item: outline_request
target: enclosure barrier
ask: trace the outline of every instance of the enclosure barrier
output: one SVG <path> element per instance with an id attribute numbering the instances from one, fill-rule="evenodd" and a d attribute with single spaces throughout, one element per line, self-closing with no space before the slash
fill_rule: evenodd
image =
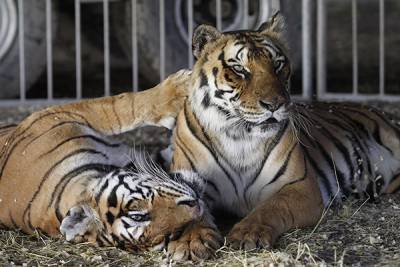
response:
<path id="1" fill-rule="evenodd" d="M 400 101 L 400 95 L 389 94 L 385 93 L 385 0 L 377 0 L 379 3 L 379 94 L 361 94 L 358 87 L 359 83 L 358 77 L 359 73 L 358 68 L 358 36 L 357 13 L 357 0 L 351 0 L 352 26 L 352 93 L 331 93 L 327 91 L 326 76 L 326 35 L 327 31 L 326 20 L 326 0 L 317 0 L 317 55 L 317 81 L 316 85 L 317 89 L 317 98 L 324 100 L 338 100 L 361 101 L 373 100 L 394 101 Z"/>
<path id="2" fill-rule="evenodd" d="M 361 100 L 378 99 L 391 101 L 400 99 L 400 95 L 391 95 L 385 94 L 385 27 L 384 23 L 385 13 L 384 0 L 379 0 L 379 94 L 371 95 L 359 94 L 358 87 L 357 14 L 357 0 L 352 0 L 352 55 L 353 65 L 352 93 L 331 93 L 327 91 L 326 64 L 326 35 L 327 31 L 326 20 L 326 0 L 316 0 L 315 8 L 313 5 L 315 1 L 311 0 L 302 0 L 302 42 L 302 94 L 295 97 L 307 100 L 314 98 L 325 100 L 337 99 L 342 100 Z M 76 97 L 72 99 L 54 99 L 53 94 L 53 60 L 52 27 L 52 0 L 46 0 L 46 41 L 47 95 L 46 99 L 35 100 L 26 98 L 26 70 L 25 53 L 24 48 L 25 44 L 24 35 L 24 0 L 18 0 L 19 44 L 19 69 L 20 91 L 18 100 L 0 100 L 0 105 L 11 105 L 36 102 L 48 104 L 73 100 L 78 100 L 82 98 L 82 71 L 81 38 L 81 4 L 103 4 L 104 70 L 104 96 L 110 95 L 110 29 L 109 0 L 75 0 L 75 41 Z M 137 0 L 131 0 L 131 12 L 132 70 L 132 91 L 138 90 L 139 65 L 140 55 L 138 55 L 137 24 Z M 160 39 L 159 47 L 160 67 L 160 81 L 165 78 L 165 28 L 165 0 L 150 0 L 159 2 L 159 15 Z M 193 34 L 193 0 L 187 0 L 188 36 Z M 221 0 L 216 0 L 216 27 L 222 31 Z M 243 0 L 244 14 L 243 27 L 248 28 L 248 16 L 249 0 Z M 268 14 L 271 14 L 273 8 L 279 8 L 279 0 L 265 0 L 267 4 Z M 191 38 L 189 38 L 187 47 L 189 56 L 187 62 L 189 68 L 193 66 L 193 58 L 191 54 Z M 316 68 L 314 72 L 313 53 L 316 47 Z M 313 32 L 315 28 L 317 40 L 315 48 L 313 41 Z M 316 11 L 316 20 L 314 20 L 314 7 Z M 316 82 L 314 87 L 314 73 L 316 77 Z"/>

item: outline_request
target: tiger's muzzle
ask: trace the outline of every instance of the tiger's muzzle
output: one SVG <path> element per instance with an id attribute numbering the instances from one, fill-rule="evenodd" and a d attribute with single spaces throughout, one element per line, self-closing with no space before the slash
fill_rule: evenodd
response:
<path id="1" fill-rule="evenodd" d="M 289 116 L 289 108 L 290 104 L 283 103 L 278 105 L 273 105 L 267 104 L 263 102 L 263 108 L 261 109 L 259 108 L 256 112 L 252 111 L 248 111 L 242 108 L 238 110 L 241 118 L 248 123 L 255 125 L 271 125 L 269 126 L 278 125 L 287 120 Z"/>

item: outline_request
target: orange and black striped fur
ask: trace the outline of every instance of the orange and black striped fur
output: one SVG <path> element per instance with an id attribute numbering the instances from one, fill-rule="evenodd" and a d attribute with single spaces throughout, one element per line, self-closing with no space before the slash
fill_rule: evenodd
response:
<path id="1" fill-rule="evenodd" d="M 269 248 L 279 235 L 293 228 L 315 225 L 319 219 L 324 207 L 334 197 L 337 201 L 353 193 L 372 198 L 384 192 L 393 192 L 399 188 L 400 178 L 395 178 L 400 172 L 400 133 L 399 122 L 374 109 L 357 105 L 320 103 L 313 105 L 292 104 L 289 96 L 290 64 L 282 36 L 283 18 L 277 13 L 257 31 L 244 31 L 221 33 L 213 27 L 204 25 L 197 27 L 193 37 L 193 49 L 197 61 L 193 70 L 190 95 L 179 115 L 174 133 L 173 147 L 172 170 L 185 169 L 195 171 L 206 183 L 204 199 L 212 209 L 225 210 L 243 217 L 231 230 L 227 238 L 229 245 L 236 248 L 252 249 L 258 247 Z M 206 258 L 213 254 L 207 247 L 208 237 L 201 234 L 202 226 L 186 231 L 181 238 L 169 244 L 169 252 L 185 257 L 195 254 Z M 191 246 L 196 242 L 204 245 Z"/>
<path id="2" fill-rule="evenodd" d="M 169 175 L 141 156 L 132 158 L 130 148 L 112 137 L 144 125 L 155 125 L 171 128 L 187 96 L 187 85 L 190 75 L 189 71 L 182 71 L 171 76 L 159 85 L 151 89 L 137 93 L 127 93 L 116 96 L 51 107 L 33 114 L 16 126 L 4 127 L 0 129 L 0 221 L 2 226 L 13 229 L 19 228 L 28 234 L 38 229 L 51 236 L 59 236 L 61 232 L 68 240 L 93 242 L 99 245 L 117 246 L 135 250 L 161 249 L 180 228 L 203 215 L 204 211 L 196 185 L 199 180 L 194 178 L 195 174 L 188 172 L 179 172 Z"/>

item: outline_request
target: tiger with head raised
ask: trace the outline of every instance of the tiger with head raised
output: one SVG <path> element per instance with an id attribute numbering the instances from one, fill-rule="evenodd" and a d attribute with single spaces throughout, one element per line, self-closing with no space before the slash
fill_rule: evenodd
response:
<path id="1" fill-rule="evenodd" d="M 117 140 L 114 136 L 134 129 L 143 125 L 156 125 L 171 128 L 187 96 L 187 85 L 191 72 L 182 71 L 171 76 L 162 83 L 154 88 L 138 93 L 127 93 L 116 96 L 51 107 L 34 113 L 17 125 L 4 127 L 0 131 L 0 222 L 3 227 L 14 229 L 18 228 L 27 233 L 39 230 L 51 236 L 59 236 L 63 234 L 67 240 L 78 242 L 87 241 L 100 245 L 115 246 L 133 250 L 161 249 L 190 223 L 208 215 L 200 198 L 201 182 L 193 172 L 179 171 L 169 175 L 143 156 L 131 158 L 131 148 Z"/>
<path id="2" fill-rule="evenodd" d="M 228 244 L 236 249 L 270 248 L 281 234 L 293 228 L 315 225 L 320 218 L 324 208 L 332 198 L 339 200 L 352 194 L 373 198 L 380 194 L 393 192 L 400 188 L 400 129 L 393 119 L 374 109 L 352 104 L 337 104 L 317 103 L 313 105 L 294 104 L 289 97 L 291 66 L 283 36 L 284 20 L 278 12 L 256 31 L 220 32 L 212 26 L 202 25 L 195 30 L 193 37 L 193 52 L 198 61 L 194 65 L 190 88 L 190 94 L 177 120 L 173 142 L 172 170 L 185 169 L 195 171 L 206 185 L 204 200 L 212 210 L 223 209 L 244 218 L 231 229 L 227 237 Z M 214 228 L 205 221 L 199 221 L 196 226 L 186 229 L 182 236 L 169 244 L 168 251 L 178 258 L 196 257 L 209 258 L 213 252 L 208 244 L 216 235 L 203 235 L 203 229 Z"/>

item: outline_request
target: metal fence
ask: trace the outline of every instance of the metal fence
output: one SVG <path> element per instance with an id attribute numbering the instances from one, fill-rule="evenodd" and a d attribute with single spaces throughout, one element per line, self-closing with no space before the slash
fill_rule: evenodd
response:
<path id="1" fill-rule="evenodd" d="M 353 91 L 349 93 L 332 93 L 327 91 L 326 64 L 326 35 L 327 31 L 326 20 L 326 0 L 317 0 L 316 5 L 314 0 L 302 0 L 301 11 L 301 49 L 302 53 L 301 72 L 302 87 L 301 94 L 294 97 L 307 100 L 314 98 L 325 100 L 337 99 L 342 100 L 361 100 L 378 99 L 391 101 L 400 99 L 400 95 L 391 95 L 385 94 L 385 25 L 384 21 L 385 13 L 385 0 L 379 0 L 379 39 L 379 94 L 373 95 L 362 95 L 358 90 L 358 71 L 357 28 L 357 0 L 352 0 L 352 47 L 353 73 L 352 85 Z M 117 0 L 75 0 L 75 75 L 76 93 L 74 98 L 66 99 L 60 99 L 52 97 L 55 89 L 53 85 L 53 55 L 52 4 L 55 3 L 51 0 L 46 0 L 46 57 L 47 79 L 47 98 L 33 100 L 26 97 L 26 71 L 25 53 L 24 26 L 24 0 L 18 0 L 18 19 L 19 29 L 18 33 L 19 47 L 19 74 L 20 86 L 18 99 L 10 100 L 0 99 L 0 105 L 14 105 L 26 103 L 40 103 L 49 104 L 73 100 L 78 100 L 82 98 L 82 65 L 81 42 L 81 6 L 88 4 L 101 4 L 103 9 L 104 67 L 104 96 L 110 95 L 110 7 L 110 3 Z M 131 4 L 131 30 L 131 34 L 132 76 L 132 91 L 138 90 L 139 68 L 138 42 L 137 29 L 138 25 L 137 16 L 137 0 L 130 0 Z M 160 32 L 159 55 L 153 55 L 160 57 L 160 80 L 164 79 L 166 75 L 165 68 L 165 56 L 167 52 L 165 45 L 165 0 L 150 0 L 159 2 L 159 26 Z M 188 36 L 192 36 L 193 26 L 193 0 L 187 0 Z M 215 0 L 216 17 L 215 26 L 222 31 L 222 0 Z M 280 8 L 279 0 L 265 0 L 269 15 L 273 10 Z M 243 29 L 248 27 L 247 11 L 249 0 L 242 0 L 244 16 L 243 23 Z M 193 58 L 191 54 L 191 37 L 187 43 L 188 54 L 187 65 L 189 69 L 193 64 Z M 314 43 L 314 34 L 316 34 L 316 43 Z"/>
<path id="2" fill-rule="evenodd" d="M 317 19 L 316 23 L 317 27 L 317 57 L 316 73 L 317 77 L 316 88 L 317 98 L 325 100 L 348 100 L 357 101 L 372 100 L 395 101 L 400 101 L 400 95 L 388 94 L 385 91 L 385 0 L 375 0 L 379 2 L 379 30 L 379 36 L 375 36 L 379 39 L 379 93 L 375 94 L 361 94 L 359 91 L 359 66 L 358 43 L 358 24 L 357 20 L 358 10 L 357 0 L 351 0 L 352 32 L 352 93 L 331 93 L 327 91 L 326 62 L 327 53 L 326 48 L 326 42 L 327 26 L 326 21 L 327 19 L 326 0 L 317 0 Z"/>

